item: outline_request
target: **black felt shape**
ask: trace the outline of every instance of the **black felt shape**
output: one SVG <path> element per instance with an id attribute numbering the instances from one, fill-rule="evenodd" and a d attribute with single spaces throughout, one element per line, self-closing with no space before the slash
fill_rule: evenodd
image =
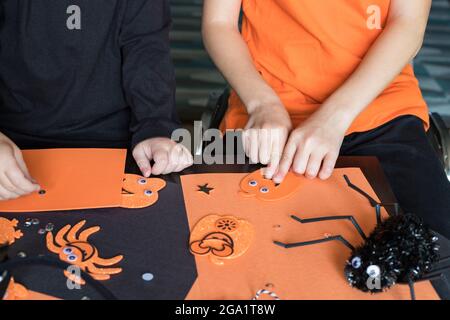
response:
<path id="1" fill-rule="evenodd" d="M 101 230 L 90 237 L 88 241 L 98 248 L 100 257 L 107 258 L 122 254 L 125 258 L 116 265 L 124 269 L 121 274 L 111 275 L 111 279 L 100 282 L 120 300 L 134 299 L 175 300 L 185 299 L 197 276 L 194 257 L 190 254 L 186 241 L 190 234 L 181 186 L 175 182 L 168 182 L 166 187 L 160 191 L 160 198 L 154 205 L 143 209 L 112 208 L 58 212 L 32 213 L 0 213 L 0 216 L 18 219 L 24 236 L 16 241 L 9 249 L 8 256 L 16 259 L 18 252 L 25 252 L 29 258 L 43 254 L 49 257 L 57 257 L 46 248 L 45 235 L 38 234 L 38 226 L 32 226 L 28 228 L 22 227 L 26 218 L 39 218 L 41 224 L 54 223 L 53 235 L 67 224 L 73 225 L 82 220 L 88 221 L 85 227 L 100 226 Z M 82 286 L 81 290 L 67 288 L 67 280 L 62 270 L 47 266 L 35 265 L 27 265 L 13 270 L 12 274 L 17 282 L 32 290 L 61 298 L 78 300 L 85 296 L 95 300 L 103 298 L 95 289 L 88 285 Z M 150 282 L 142 280 L 142 274 L 148 272 L 153 273 L 155 278 Z"/>
<path id="2" fill-rule="evenodd" d="M 200 188 L 196 191 L 203 192 L 204 192 L 204 193 L 209 195 L 212 190 L 214 190 L 214 188 L 208 187 L 209 184 L 207 183 L 203 185 L 199 185 L 198 188 Z"/>

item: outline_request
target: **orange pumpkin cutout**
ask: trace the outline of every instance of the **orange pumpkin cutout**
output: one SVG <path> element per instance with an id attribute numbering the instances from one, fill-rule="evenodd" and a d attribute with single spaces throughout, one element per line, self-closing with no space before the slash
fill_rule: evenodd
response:
<path id="1" fill-rule="evenodd" d="M 20 239 L 23 235 L 21 231 L 14 228 L 16 228 L 18 224 L 18 220 L 15 219 L 11 220 L 5 219 L 7 218 L 0 217 L 0 245 L 6 244 L 10 245 L 14 243 L 16 239 Z"/>
<path id="2" fill-rule="evenodd" d="M 97 280 L 106 280 L 110 279 L 111 275 L 117 274 L 122 272 L 122 268 L 105 268 L 119 263 L 123 258 L 122 254 L 109 259 L 104 259 L 99 257 L 99 253 L 97 248 L 88 242 L 89 237 L 101 229 L 97 226 L 89 228 L 77 234 L 87 221 L 83 220 L 74 226 L 67 225 L 60 230 L 54 238 L 51 232 L 47 233 L 46 239 L 47 247 L 51 252 L 59 255 L 60 260 L 79 267 L 82 270 L 90 275 Z M 66 277 L 78 284 L 85 284 L 85 281 L 78 276 L 65 271 Z"/>
<path id="3" fill-rule="evenodd" d="M 159 197 L 158 192 L 166 186 L 166 182 L 164 180 L 157 178 L 145 178 L 141 176 L 133 174 L 126 174 L 123 180 L 122 195 L 122 202 L 120 207 L 133 209 L 144 208 L 152 205 L 157 202 Z"/>
<path id="4" fill-rule="evenodd" d="M 255 197 L 260 200 L 269 201 L 275 201 L 287 198 L 293 194 L 301 186 L 303 179 L 307 179 L 303 176 L 297 175 L 292 172 L 288 173 L 282 183 L 277 185 L 272 180 L 264 178 L 263 169 L 260 169 L 250 174 L 243 179 L 240 184 L 241 191 L 241 195 L 248 197 Z"/>
<path id="5" fill-rule="evenodd" d="M 211 261 L 218 265 L 224 265 L 224 260 L 231 259 L 235 259 L 243 255 L 249 248 L 253 239 L 254 231 L 253 227 L 248 221 L 229 216 L 209 215 L 200 220 L 194 228 L 190 237 L 190 252 L 195 255 L 200 256 L 209 256 Z"/>

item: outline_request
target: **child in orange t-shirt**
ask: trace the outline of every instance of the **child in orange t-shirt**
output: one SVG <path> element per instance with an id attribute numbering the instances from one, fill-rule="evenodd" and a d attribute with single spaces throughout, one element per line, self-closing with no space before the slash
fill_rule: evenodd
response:
<path id="1" fill-rule="evenodd" d="M 208 51 L 233 88 L 229 102 L 229 107 L 222 123 L 222 129 L 244 129 L 243 140 L 245 152 L 253 162 L 267 164 L 266 176 L 280 183 L 289 170 L 314 178 L 329 179 L 339 155 L 377 156 L 403 209 L 420 215 L 437 231 L 450 238 L 450 185 L 439 161 L 427 140 L 425 130 L 429 127 L 428 110 L 410 63 L 421 47 L 432 0 L 279 0 L 275 1 L 255 0 L 206 0 L 204 9 L 203 34 Z M 241 5 L 243 10 L 242 33 L 238 27 Z"/>

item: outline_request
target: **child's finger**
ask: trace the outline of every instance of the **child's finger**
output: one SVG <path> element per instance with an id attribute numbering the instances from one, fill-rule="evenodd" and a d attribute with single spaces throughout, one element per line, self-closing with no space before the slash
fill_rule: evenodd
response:
<path id="1" fill-rule="evenodd" d="M 140 170 L 144 177 L 149 177 L 152 173 L 152 169 L 150 163 L 149 157 L 147 155 L 143 146 L 139 145 L 137 146 L 136 146 L 133 152 L 133 156 Z"/>
<path id="2" fill-rule="evenodd" d="M 293 161 L 293 159 L 297 149 L 297 145 L 296 144 L 293 140 L 289 140 L 284 150 L 279 167 L 273 179 L 275 183 L 281 183 L 286 175 L 288 173 Z"/>
<path id="3" fill-rule="evenodd" d="M 25 176 L 17 164 L 16 166 L 14 166 L 9 170 L 5 172 L 6 175 L 9 180 L 14 186 L 16 189 L 16 193 L 23 195 L 31 193 L 39 190 L 39 186 L 33 183 L 28 179 Z"/>
<path id="4" fill-rule="evenodd" d="M 258 134 L 258 130 L 256 129 L 250 129 L 250 138 L 249 155 L 251 162 L 255 164 L 259 162 L 259 156 L 258 158 L 259 153 L 258 151 L 259 145 Z"/>
<path id="5" fill-rule="evenodd" d="M 309 157 L 308 163 L 305 176 L 311 179 L 312 179 L 316 178 L 318 174 L 321 167 L 322 162 L 326 153 L 318 150 L 315 150 L 317 151 L 311 153 Z"/>
<path id="6" fill-rule="evenodd" d="M 13 182 L 12 183 L 8 176 L 5 173 L 1 175 L 0 180 L 0 185 L 9 192 L 14 194 L 18 196 L 22 196 L 27 194 L 27 192 L 16 187 Z"/>
<path id="7" fill-rule="evenodd" d="M 168 163 L 166 167 L 162 172 L 162 174 L 168 174 L 174 172 L 183 157 L 183 151 L 182 147 L 179 146 L 181 145 L 176 145 L 170 150 L 169 155 L 169 159 Z"/>
<path id="8" fill-rule="evenodd" d="M 270 132 L 270 129 L 260 129 L 258 134 L 259 146 L 258 154 L 259 158 L 259 162 L 264 165 L 268 164 L 270 160 L 271 148 L 271 136 L 272 132 Z"/>
<path id="9" fill-rule="evenodd" d="M 337 160 L 339 155 L 339 152 L 330 152 L 325 156 L 321 170 L 319 174 L 319 178 L 323 180 L 326 180 L 330 178 L 334 169 Z"/>
<path id="10" fill-rule="evenodd" d="M 159 175 L 163 173 L 167 166 L 169 162 L 169 156 L 168 151 L 167 151 L 163 149 L 159 149 L 154 152 L 153 157 L 154 162 L 155 162 L 152 168 L 152 173 L 155 175 Z"/>
<path id="11" fill-rule="evenodd" d="M 22 152 L 18 151 L 19 152 L 15 152 L 14 156 L 20 169 L 27 179 L 33 182 L 34 180 L 31 176 L 29 172 L 26 164 L 23 158 Z"/>
<path id="12" fill-rule="evenodd" d="M 179 163 L 174 172 L 179 172 L 192 165 L 193 163 L 193 159 L 191 153 L 186 149 L 184 149 L 183 152 L 182 157 L 179 162 Z"/>
<path id="13" fill-rule="evenodd" d="M 19 197 L 18 195 L 7 190 L 0 184 L 0 200 L 6 200 L 15 199 Z"/>
<path id="14" fill-rule="evenodd" d="M 309 158 L 311 152 L 306 147 L 302 146 L 297 149 L 296 154 L 293 161 L 292 167 L 294 172 L 302 175 L 306 173 Z"/>

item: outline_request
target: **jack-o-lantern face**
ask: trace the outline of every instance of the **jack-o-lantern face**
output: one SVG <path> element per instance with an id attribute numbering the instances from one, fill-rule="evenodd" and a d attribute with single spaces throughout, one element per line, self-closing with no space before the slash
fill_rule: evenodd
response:
<path id="1" fill-rule="evenodd" d="M 243 255 L 248 249 L 253 239 L 254 230 L 252 225 L 247 221 L 230 216 L 209 215 L 200 220 L 191 232 L 190 243 L 190 250 L 193 255 L 204 256 L 209 255 L 212 262 L 219 265 L 223 264 L 223 259 L 234 259 Z"/>
<path id="2" fill-rule="evenodd" d="M 262 168 L 245 177 L 241 182 L 240 186 L 242 195 L 248 197 L 255 197 L 258 199 L 266 201 L 276 201 L 288 197 L 295 192 L 305 177 L 297 175 L 293 172 L 289 172 L 281 184 L 276 184 L 271 180 L 264 177 Z"/>
<path id="3" fill-rule="evenodd" d="M 144 208 L 153 205 L 158 199 L 158 192 L 166 186 L 166 182 L 164 180 L 157 178 L 145 178 L 141 176 L 133 174 L 126 174 L 123 181 L 122 194 L 122 201 L 121 208 Z"/>

